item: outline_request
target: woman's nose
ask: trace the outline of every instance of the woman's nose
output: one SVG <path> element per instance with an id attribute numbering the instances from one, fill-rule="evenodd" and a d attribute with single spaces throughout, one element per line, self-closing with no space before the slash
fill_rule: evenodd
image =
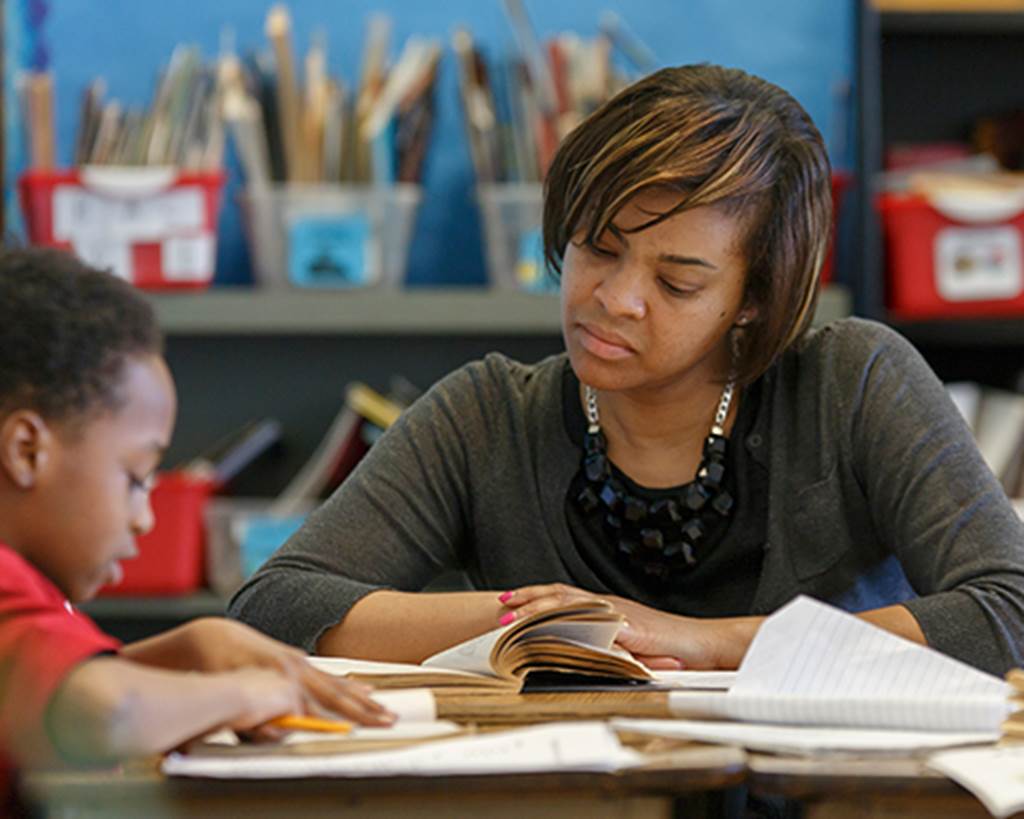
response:
<path id="1" fill-rule="evenodd" d="M 595 294 L 608 314 L 637 319 L 642 319 L 647 313 L 647 304 L 646 283 L 640 271 L 634 266 L 623 262 L 610 271 L 596 289 Z"/>

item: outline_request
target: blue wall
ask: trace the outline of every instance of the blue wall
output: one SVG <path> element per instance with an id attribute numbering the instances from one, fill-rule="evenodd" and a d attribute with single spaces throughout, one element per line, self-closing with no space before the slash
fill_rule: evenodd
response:
<path id="1" fill-rule="evenodd" d="M 528 12 L 541 36 L 572 29 L 584 35 L 595 34 L 601 10 L 615 10 L 650 47 L 664 65 L 707 61 L 743 67 L 787 88 L 804 104 L 820 127 L 838 165 L 847 165 L 848 152 L 842 148 L 853 128 L 838 115 L 833 89 L 852 79 L 854 2 L 807 0 L 633 0 L 561 0 L 557 2 L 526 1 Z M 12 82 L 11 70 L 48 51 L 57 81 L 58 160 L 70 161 L 80 90 L 97 75 L 107 79 L 108 96 L 139 106 L 150 99 L 157 72 L 178 42 L 196 42 L 209 57 L 218 53 L 220 30 L 232 26 L 239 52 L 264 46 L 263 21 L 270 3 L 247 0 L 131 0 L 50 0 L 7 0 L 6 7 L 8 90 Z M 448 0 L 444 4 L 401 0 L 297 0 L 291 4 L 297 50 L 305 50 L 312 31 L 322 27 L 328 34 L 331 69 L 351 83 L 357 77 L 365 18 L 376 10 L 393 16 L 393 57 L 410 34 L 441 37 L 447 46 L 438 88 L 438 120 L 426 168 L 426 193 L 410 255 L 409 284 L 479 284 L 485 282 L 477 216 L 472 199 L 473 176 L 463 132 L 454 61 L 448 43 L 455 26 L 466 25 L 491 55 L 509 49 L 512 40 L 499 0 Z M 229 186 L 222 215 L 218 259 L 218 283 L 248 282 L 248 259 L 234 201 L 241 178 L 232 157 Z M 24 166 L 24 150 L 18 134 L 18 107 L 7 90 L 8 139 L 6 164 L 8 184 Z M 42 5 L 50 8 L 39 32 L 25 20 Z"/>

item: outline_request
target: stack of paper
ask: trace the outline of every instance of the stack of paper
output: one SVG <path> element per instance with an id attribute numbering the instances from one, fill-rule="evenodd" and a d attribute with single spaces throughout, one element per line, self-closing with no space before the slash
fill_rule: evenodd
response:
<path id="1" fill-rule="evenodd" d="M 420 776 L 575 771 L 605 772 L 641 764 L 641 754 L 623 747 L 610 727 L 601 722 L 568 722 L 444 740 L 393 751 L 336 755 L 264 755 L 253 757 L 192 756 L 171 753 L 161 766 L 165 775 L 216 778 L 264 779 L 320 777 Z"/>
<path id="2" fill-rule="evenodd" d="M 764 621 L 740 668 L 734 685 L 726 692 L 674 691 L 669 698 L 671 711 L 684 718 L 729 718 L 750 724 L 703 723 L 695 721 L 615 721 L 617 727 L 719 742 L 730 742 L 761 750 L 805 753 L 825 750 L 858 751 L 870 750 L 906 752 L 952 745 L 991 742 L 1000 737 L 1000 725 L 1010 711 L 1008 684 L 933 650 L 892 635 L 860 619 L 809 598 L 798 598 Z"/>

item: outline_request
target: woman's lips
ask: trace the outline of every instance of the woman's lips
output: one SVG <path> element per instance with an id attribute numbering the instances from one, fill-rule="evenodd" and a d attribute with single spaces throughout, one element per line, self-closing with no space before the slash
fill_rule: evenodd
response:
<path id="1" fill-rule="evenodd" d="M 635 350 L 624 340 L 615 334 L 594 326 L 582 323 L 578 325 L 580 329 L 580 341 L 583 347 L 594 356 L 607 360 L 620 360 L 635 354 Z"/>

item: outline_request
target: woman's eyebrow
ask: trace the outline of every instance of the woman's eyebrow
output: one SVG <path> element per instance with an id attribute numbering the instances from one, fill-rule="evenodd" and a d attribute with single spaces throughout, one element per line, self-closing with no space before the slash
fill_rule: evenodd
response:
<path id="1" fill-rule="evenodd" d="M 712 263 L 700 257 L 685 256 L 675 254 L 663 253 L 658 256 L 659 261 L 680 265 L 705 267 L 717 271 L 718 267 Z"/>

